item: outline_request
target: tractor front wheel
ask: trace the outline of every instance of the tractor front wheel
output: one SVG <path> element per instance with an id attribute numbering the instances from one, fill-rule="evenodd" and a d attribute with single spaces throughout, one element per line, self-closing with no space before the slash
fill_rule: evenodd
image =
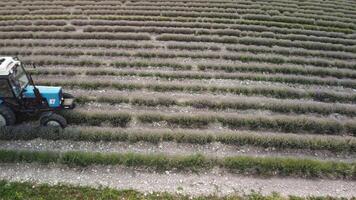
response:
<path id="1" fill-rule="evenodd" d="M 4 105 L 0 105 L 0 127 L 3 126 L 9 126 L 14 125 L 16 121 L 16 117 L 14 112 L 8 107 Z"/>
<path id="2" fill-rule="evenodd" d="M 66 119 L 62 116 L 55 113 L 46 113 L 41 116 L 40 121 L 41 126 L 54 127 L 58 127 L 65 128 L 67 126 L 67 122 Z"/>

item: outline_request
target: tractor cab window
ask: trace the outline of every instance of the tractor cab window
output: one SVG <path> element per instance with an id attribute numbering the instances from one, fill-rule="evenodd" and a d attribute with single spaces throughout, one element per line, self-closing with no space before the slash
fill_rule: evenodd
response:
<path id="1" fill-rule="evenodd" d="M 25 71 L 23 67 L 19 65 L 16 65 L 14 68 L 12 73 L 9 78 L 13 88 L 13 90 L 16 96 L 19 96 L 20 94 L 27 85 L 28 85 L 29 81 Z"/>
<path id="2" fill-rule="evenodd" d="M 0 79 L 0 98 L 9 98 L 13 97 L 13 94 L 10 87 L 9 86 L 8 81 L 5 79 Z"/>

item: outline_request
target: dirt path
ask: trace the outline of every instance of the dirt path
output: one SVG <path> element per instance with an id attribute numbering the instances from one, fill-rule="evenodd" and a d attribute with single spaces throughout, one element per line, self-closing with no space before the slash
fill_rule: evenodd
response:
<path id="1" fill-rule="evenodd" d="M 130 143 L 126 142 L 97 142 L 75 141 L 63 140 L 53 141 L 38 139 L 27 141 L 16 140 L 18 141 L 0 141 L 0 149 L 24 150 L 39 151 L 56 151 L 60 152 L 73 151 L 96 152 L 107 153 L 120 152 L 118 153 L 132 152 L 146 154 L 155 154 L 180 155 L 190 155 L 195 153 L 199 153 L 208 156 L 216 157 L 239 156 L 246 155 L 244 156 L 265 157 L 286 157 L 305 158 L 321 160 L 329 160 L 347 162 L 354 162 L 356 159 L 356 155 L 337 154 L 326 151 L 314 151 L 302 149 L 284 149 L 283 151 L 270 149 L 261 148 L 250 146 L 244 146 L 228 145 L 217 142 L 203 145 L 171 142 L 163 142 L 156 144 L 145 142 Z"/>
<path id="2" fill-rule="evenodd" d="M 50 166 L 34 164 L 0 164 L 0 179 L 12 181 L 32 181 L 32 182 L 53 184 L 60 183 L 67 183 L 76 185 L 95 186 L 93 187 L 104 186 L 119 189 L 134 189 L 144 192 L 161 191 L 165 191 L 173 193 L 177 192 L 190 195 L 207 195 L 211 194 L 224 195 L 244 192 L 248 193 L 252 190 L 259 191 L 264 194 L 269 194 L 274 191 L 284 195 L 309 196 L 324 196 L 328 195 L 338 197 L 345 197 L 350 198 L 356 196 L 356 182 L 336 180 L 310 180 L 291 178 L 273 178 L 265 179 L 250 177 L 239 176 L 216 170 L 202 174 L 191 174 L 168 172 L 162 173 L 149 172 L 145 170 L 131 169 L 115 166 L 94 166 L 82 169 L 70 168 L 58 165 L 50 165 Z"/>

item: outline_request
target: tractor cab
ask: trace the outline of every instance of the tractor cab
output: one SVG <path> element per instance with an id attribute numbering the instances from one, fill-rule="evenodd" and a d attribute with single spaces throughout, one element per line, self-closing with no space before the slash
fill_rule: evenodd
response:
<path id="1" fill-rule="evenodd" d="M 47 126 L 49 125 L 65 127 L 67 123 L 65 119 L 56 112 L 66 109 L 72 109 L 75 107 L 74 102 L 74 98 L 71 94 L 63 93 L 61 87 L 39 86 L 35 85 L 31 76 L 26 71 L 23 63 L 16 58 L 10 57 L 0 57 L 0 126 L 14 125 L 16 121 L 17 116 L 22 115 L 30 117 L 39 116 L 41 125 Z"/>

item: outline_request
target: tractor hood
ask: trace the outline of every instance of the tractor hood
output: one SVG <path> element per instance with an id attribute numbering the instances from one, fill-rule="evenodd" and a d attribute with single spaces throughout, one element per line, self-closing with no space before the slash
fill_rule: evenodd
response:
<path id="1" fill-rule="evenodd" d="M 62 93 L 62 88 L 60 87 L 39 86 L 36 86 L 36 87 L 39 91 L 42 97 L 46 99 L 49 105 L 49 107 L 54 108 L 60 107 L 61 103 Z M 33 90 L 34 88 L 33 86 L 29 85 L 28 85 L 23 93 L 24 97 L 27 98 L 35 98 L 35 94 Z"/>

